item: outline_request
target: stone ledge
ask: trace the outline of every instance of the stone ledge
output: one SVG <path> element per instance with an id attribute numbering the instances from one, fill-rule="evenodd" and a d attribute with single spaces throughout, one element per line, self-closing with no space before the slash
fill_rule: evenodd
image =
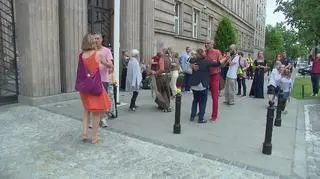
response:
<path id="1" fill-rule="evenodd" d="M 55 103 L 63 101 L 78 99 L 79 99 L 79 95 L 78 92 L 72 92 L 70 93 L 64 93 L 50 96 L 36 97 L 31 97 L 19 95 L 18 98 L 18 102 L 22 104 L 32 105 L 33 106 L 38 106 L 50 103 Z"/>

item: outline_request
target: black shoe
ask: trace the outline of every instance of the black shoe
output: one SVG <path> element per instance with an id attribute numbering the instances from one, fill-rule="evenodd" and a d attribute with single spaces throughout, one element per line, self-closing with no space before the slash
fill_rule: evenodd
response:
<path id="1" fill-rule="evenodd" d="M 196 119 L 193 117 L 191 117 L 190 120 L 192 122 Z"/>
<path id="2" fill-rule="evenodd" d="M 247 95 L 245 94 L 242 95 L 243 97 Z"/>
<path id="3" fill-rule="evenodd" d="M 241 93 L 237 93 L 236 95 L 241 95 Z"/>
<path id="4" fill-rule="evenodd" d="M 207 120 L 206 120 L 202 119 L 204 120 L 199 120 L 198 123 L 207 123 Z"/>

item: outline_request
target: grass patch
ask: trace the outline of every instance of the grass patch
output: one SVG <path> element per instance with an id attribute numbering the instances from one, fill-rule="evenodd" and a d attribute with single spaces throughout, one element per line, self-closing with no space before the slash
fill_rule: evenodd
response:
<path id="1" fill-rule="evenodd" d="M 291 92 L 290 96 L 295 98 L 298 99 L 320 99 L 320 96 L 316 97 L 313 97 L 311 96 L 312 92 L 312 88 L 311 81 L 310 77 L 297 77 L 294 82 L 292 91 Z M 304 84 L 304 98 L 302 98 L 302 87 Z"/>

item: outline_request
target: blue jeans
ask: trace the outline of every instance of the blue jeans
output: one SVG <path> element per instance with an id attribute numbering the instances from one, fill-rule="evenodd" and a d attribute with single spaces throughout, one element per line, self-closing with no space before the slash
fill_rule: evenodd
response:
<path id="1" fill-rule="evenodd" d="M 199 121 L 205 120 L 204 119 L 204 117 L 206 108 L 208 92 L 208 89 L 205 90 L 199 91 L 197 91 L 193 90 L 193 99 L 191 111 L 191 119 L 194 119 L 196 115 L 197 111 L 197 107 L 199 103 Z"/>
<path id="2" fill-rule="evenodd" d="M 187 73 L 184 73 L 183 82 L 183 86 L 182 84 L 183 88 L 183 91 L 190 91 L 191 86 L 190 83 L 190 79 L 191 75 Z"/>

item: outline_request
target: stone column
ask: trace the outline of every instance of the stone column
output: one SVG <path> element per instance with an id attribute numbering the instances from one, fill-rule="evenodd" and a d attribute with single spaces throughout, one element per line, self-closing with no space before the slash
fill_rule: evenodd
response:
<path id="1" fill-rule="evenodd" d="M 20 95 L 28 97 L 36 97 L 47 96 L 61 93 L 60 68 L 59 39 L 59 29 L 58 0 L 42 1 L 44 0 L 15 0 L 16 4 L 16 25 L 17 47 L 20 54 L 20 66 L 21 70 L 20 75 Z"/>
<path id="2" fill-rule="evenodd" d="M 148 0 L 146 1 L 141 1 L 141 8 L 142 14 L 141 12 L 142 17 L 141 28 L 141 40 L 140 44 L 141 50 L 141 55 L 144 59 L 146 63 L 149 63 L 150 62 L 154 52 L 154 45 L 155 47 L 154 40 L 154 16 L 155 0 Z"/>
<path id="3" fill-rule="evenodd" d="M 131 50 L 135 48 L 140 50 L 140 16 L 141 18 L 140 9 L 141 5 L 140 0 L 122 0 L 121 2 L 121 6 L 120 10 L 121 12 L 120 21 L 121 25 L 120 30 L 121 34 L 120 41 L 120 49 L 126 49 L 130 51 Z"/>
<path id="4" fill-rule="evenodd" d="M 61 74 L 62 92 L 70 92 L 74 91 L 75 85 L 76 72 L 77 68 L 78 56 L 80 52 L 82 40 L 83 36 L 87 33 L 88 24 L 87 17 L 88 8 L 87 10 L 87 0 L 60 0 L 60 11 L 59 15 L 60 23 L 60 50 L 61 56 L 60 60 L 61 66 Z"/>

